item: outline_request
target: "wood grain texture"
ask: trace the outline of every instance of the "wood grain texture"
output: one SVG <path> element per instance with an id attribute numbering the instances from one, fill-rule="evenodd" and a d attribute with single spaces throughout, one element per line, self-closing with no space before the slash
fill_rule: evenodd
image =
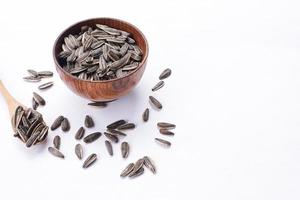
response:
<path id="1" fill-rule="evenodd" d="M 115 100 L 129 93 L 138 83 L 143 75 L 147 63 L 148 53 L 149 49 L 147 41 L 145 37 L 141 31 L 131 24 L 121 20 L 110 18 L 96 18 L 79 22 L 71 26 L 61 33 L 55 42 L 53 50 L 53 56 L 57 72 L 64 83 L 75 93 L 80 96 L 88 99 L 94 101 L 110 101 Z M 62 61 L 58 55 L 61 51 L 63 42 L 65 37 L 71 34 L 79 33 L 80 29 L 83 25 L 87 25 L 95 28 L 95 24 L 102 24 L 131 33 L 133 38 L 141 49 L 143 53 L 143 58 L 137 69 L 131 72 L 124 77 L 110 80 L 102 81 L 91 81 L 79 79 L 77 77 L 73 76 L 62 69 Z"/>

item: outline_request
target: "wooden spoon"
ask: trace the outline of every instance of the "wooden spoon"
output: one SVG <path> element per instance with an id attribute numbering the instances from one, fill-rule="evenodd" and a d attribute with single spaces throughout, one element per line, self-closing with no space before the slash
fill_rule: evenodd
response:
<path id="1" fill-rule="evenodd" d="M 15 111 L 18 106 L 22 106 L 25 110 L 27 108 L 16 100 L 14 98 L 8 91 L 5 87 L 2 81 L 0 79 L 0 93 L 2 94 L 6 101 L 9 111 L 10 117 L 12 118 L 13 114 L 14 116 Z"/>

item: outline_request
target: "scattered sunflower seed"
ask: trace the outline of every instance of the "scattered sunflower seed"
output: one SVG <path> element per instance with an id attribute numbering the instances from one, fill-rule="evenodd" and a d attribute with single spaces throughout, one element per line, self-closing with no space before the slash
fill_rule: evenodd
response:
<path id="1" fill-rule="evenodd" d="M 105 102 L 92 102 L 87 104 L 91 106 L 102 107 L 106 107 L 107 105 L 107 103 Z"/>
<path id="2" fill-rule="evenodd" d="M 32 99 L 32 107 L 35 111 L 37 109 L 39 105 L 37 101 L 33 98 Z"/>
<path id="3" fill-rule="evenodd" d="M 172 132 L 167 129 L 160 129 L 159 132 L 164 135 L 173 136 L 175 135 L 174 132 Z"/>
<path id="4" fill-rule="evenodd" d="M 119 120 L 112 123 L 108 125 L 107 124 L 107 129 L 116 129 L 120 126 L 127 123 L 126 121 L 122 119 L 123 120 Z"/>
<path id="5" fill-rule="evenodd" d="M 121 172 L 120 176 L 123 177 L 125 177 L 129 175 L 133 170 L 135 165 L 133 164 L 135 163 L 131 163 L 127 165 L 125 169 Z"/>
<path id="6" fill-rule="evenodd" d="M 176 125 L 171 123 L 165 122 L 158 122 L 157 125 L 159 128 L 168 129 L 172 129 L 176 128 Z"/>
<path id="7" fill-rule="evenodd" d="M 105 137 L 109 139 L 111 141 L 115 143 L 118 143 L 119 140 L 117 136 L 109 133 L 108 132 L 104 132 Z"/>
<path id="8" fill-rule="evenodd" d="M 94 132 L 96 133 L 92 133 L 88 135 L 85 137 L 84 137 L 83 141 L 86 143 L 91 143 L 98 139 L 100 136 L 101 138 L 102 133 L 100 132 Z"/>
<path id="9" fill-rule="evenodd" d="M 152 89 L 153 92 L 158 90 L 164 86 L 164 81 L 159 81 Z"/>
<path id="10" fill-rule="evenodd" d="M 161 144 L 167 147 L 170 147 L 171 146 L 171 142 L 168 141 L 163 139 L 158 138 L 154 138 L 156 139 L 154 140 Z"/>
<path id="11" fill-rule="evenodd" d="M 158 109 L 162 109 L 163 106 L 162 105 L 157 99 L 152 96 L 149 96 L 149 99 L 152 104 Z"/>
<path id="12" fill-rule="evenodd" d="M 138 159 L 134 165 L 134 167 L 132 171 L 129 175 L 129 177 L 131 177 L 142 168 L 143 168 L 144 160 L 143 158 L 139 159 Z"/>
<path id="13" fill-rule="evenodd" d="M 118 130 L 112 129 L 107 129 L 108 132 L 113 134 L 115 135 L 124 136 L 128 136 L 126 134 Z"/>
<path id="14" fill-rule="evenodd" d="M 162 80 L 168 78 L 171 74 L 172 70 L 171 72 L 171 69 L 168 68 L 166 69 L 160 74 L 159 79 Z"/>
<path id="15" fill-rule="evenodd" d="M 38 94 L 34 92 L 33 93 L 33 97 L 36 102 L 40 105 L 42 105 L 42 106 L 46 104 L 46 101 Z"/>
<path id="16" fill-rule="evenodd" d="M 127 158 L 129 154 L 129 144 L 126 142 L 122 142 L 121 145 L 121 150 L 122 156 L 123 158 Z"/>
<path id="17" fill-rule="evenodd" d="M 58 150 L 52 147 L 48 147 L 48 151 L 54 156 L 64 159 L 64 155 Z"/>
<path id="18" fill-rule="evenodd" d="M 59 150 L 60 148 L 61 143 L 61 139 L 60 136 L 56 135 L 53 140 L 53 144 L 56 149 Z"/>
<path id="19" fill-rule="evenodd" d="M 75 139 L 80 140 L 82 139 L 85 133 L 85 131 L 84 127 L 80 127 L 76 133 L 75 135 Z"/>
<path id="20" fill-rule="evenodd" d="M 87 128 L 95 127 L 94 126 L 94 122 L 92 118 L 90 117 L 92 116 L 86 115 L 84 123 Z"/>
<path id="21" fill-rule="evenodd" d="M 51 126 L 51 129 L 52 131 L 56 129 L 60 126 L 61 126 L 62 122 L 64 119 L 64 117 L 62 116 L 58 116 L 60 117 L 57 117 Z"/>
<path id="22" fill-rule="evenodd" d="M 38 89 L 43 90 L 49 88 L 53 86 L 53 82 L 48 82 L 43 84 L 39 86 L 38 85 Z"/>
<path id="23" fill-rule="evenodd" d="M 61 123 L 61 125 L 62 131 L 66 132 L 70 130 L 70 125 L 69 121 L 65 116 L 63 120 Z"/>
<path id="24" fill-rule="evenodd" d="M 142 117 L 144 122 L 147 122 L 149 118 L 149 107 L 148 109 L 147 107 L 143 113 Z"/>
<path id="25" fill-rule="evenodd" d="M 93 164 L 97 159 L 97 154 L 93 154 L 95 153 L 91 154 L 90 156 L 86 157 L 88 158 L 84 161 L 83 168 L 87 168 Z"/>
<path id="26" fill-rule="evenodd" d="M 105 143 L 106 148 L 110 156 L 113 156 L 113 150 L 112 145 L 110 141 L 106 140 Z"/>
<path id="27" fill-rule="evenodd" d="M 124 130 L 133 129 L 136 127 L 134 123 L 127 123 L 125 124 L 121 125 L 116 129 L 120 130 Z"/>
<path id="28" fill-rule="evenodd" d="M 81 160 L 83 157 L 83 149 L 81 144 L 76 144 L 75 149 L 75 153 L 79 160 Z"/>
<path id="29" fill-rule="evenodd" d="M 142 166 L 139 170 L 132 174 L 129 174 L 130 179 L 131 178 L 135 178 L 142 175 L 144 173 L 144 169 Z"/>
<path id="30" fill-rule="evenodd" d="M 144 164 L 154 175 L 156 172 L 156 168 L 153 162 L 148 156 L 144 156 L 143 158 L 144 160 Z"/>

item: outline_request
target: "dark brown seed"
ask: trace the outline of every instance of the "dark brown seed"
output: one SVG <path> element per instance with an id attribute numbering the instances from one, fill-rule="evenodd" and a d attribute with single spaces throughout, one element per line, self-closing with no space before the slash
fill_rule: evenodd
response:
<path id="1" fill-rule="evenodd" d="M 143 158 L 139 159 L 138 159 L 134 165 L 134 167 L 132 171 L 129 175 L 130 178 L 132 176 L 142 168 L 143 168 L 144 160 Z"/>
<path id="2" fill-rule="evenodd" d="M 60 126 L 61 126 L 61 124 L 64 119 L 64 117 L 62 116 L 58 116 L 60 117 L 57 117 L 51 126 L 51 129 L 52 131 L 56 129 Z"/>
<path id="3" fill-rule="evenodd" d="M 148 109 L 147 107 L 143 113 L 142 117 L 144 122 L 147 122 L 149 118 L 149 107 Z"/>
<path id="4" fill-rule="evenodd" d="M 128 136 L 126 134 L 118 130 L 112 129 L 107 129 L 108 132 L 114 134 L 114 135 L 123 136 Z"/>
<path id="5" fill-rule="evenodd" d="M 35 111 L 38 107 L 39 105 L 38 102 L 34 99 L 36 98 L 32 98 L 32 107 Z"/>
<path id="6" fill-rule="evenodd" d="M 39 73 L 38 71 L 38 76 L 43 77 L 52 77 L 53 76 L 53 72 L 49 71 L 40 71 Z"/>
<path id="7" fill-rule="evenodd" d="M 52 147 L 48 147 L 48 151 L 54 156 L 64 159 L 64 155 L 58 150 Z"/>
<path id="8" fill-rule="evenodd" d="M 105 143 L 105 145 L 109 154 L 109 155 L 113 156 L 113 149 L 111 144 L 110 141 L 106 140 Z"/>
<path id="9" fill-rule="evenodd" d="M 83 149 L 81 144 L 76 144 L 75 149 L 75 153 L 79 160 L 81 160 L 83 157 Z"/>
<path id="10" fill-rule="evenodd" d="M 160 74 L 159 79 L 162 80 L 168 78 L 171 74 L 172 70 L 171 72 L 171 69 L 168 68 L 166 69 Z"/>
<path id="11" fill-rule="evenodd" d="M 155 138 L 155 142 L 156 141 L 161 144 L 165 145 L 166 147 L 170 147 L 171 146 L 171 142 L 168 141 L 163 139 L 157 138 Z"/>
<path id="12" fill-rule="evenodd" d="M 107 103 L 103 102 L 92 102 L 87 104 L 91 106 L 102 107 L 106 107 L 107 105 Z"/>
<path id="13" fill-rule="evenodd" d="M 165 122 L 159 122 L 158 124 L 157 122 L 157 126 L 160 128 L 165 129 L 172 129 L 176 128 L 176 125 L 174 124 L 169 123 Z"/>
<path id="14" fill-rule="evenodd" d="M 38 104 L 41 105 L 45 105 L 46 103 L 46 101 L 38 94 L 34 92 L 33 93 L 33 97 Z"/>
<path id="15" fill-rule="evenodd" d="M 118 143 L 119 140 L 117 136 L 106 132 L 104 132 L 105 137 L 107 138 L 111 141 L 115 143 Z"/>
<path id="16" fill-rule="evenodd" d="M 127 176 L 133 171 L 134 167 L 134 163 L 131 163 L 127 165 L 125 169 L 121 172 L 120 176 L 122 177 L 126 177 Z"/>
<path id="17" fill-rule="evenodd" d="M 167 129 L 161 129 L 159 130 L 161 134 L 170 136 L 174 136 L 175 135 L 174 132 L 172 132 Z"/>
<path id="18" fill-rule="evenodd" d="M 117 121 L 116 121 L 108 125 L 107 126 L 108 129 L 116 129 L 120 126 L 127 123 L 126 122 L 125 120 L 119 120 Z"/>
<path id="19" fill-rule="evenodd" d="M 152 89 L 153 92 L 158 90 L 164 86 L 164 81 L 159 81 Z"/>
<path id="20" fill-rule="evenodd" d="M 93 164 L 97 159 L 97 154 L 90 154 L 92 155 L 88 156 L 88 158 L 84 161 L 83 168 L 87 168 Z"/>
<path id="21" fill-rule="evenodd" d="M 59 150 L 60 148 L 61 140 L 60 136 L 56 135 L 53 140 L 53 144 L 55 148 Z"/>
<path id="22" fill-rule="evenodd" d="M 121 150 L 122 156 L 123 158 L 127 158 L 129 154 L 129 144 L 126 142 L 122 142 L 121 146 Z"/>
<path id="23" fill-rule="evenodd" d="M 133 123 L 125 123 L 127 124 L 120 125 L 118 128 L 118 130 L 123 130 L 134 129 L 135 128 L 135 124 Z"/>
<path id="24" fill-rule="evenodd" d="M 75 135 L 75 139 L 80 140 L 82 139 L 85 133 L 85 131 L 84 127 L 80 127 L 76 133 Z"/>
<path id="25" fill-rule="evenodd" d="M 134 173 L 129 175 L 130 178 L 135 178 L 143 174 L 144 173 L 144 169 L 142 166 L 139 170 Z"/>
<path id="26" fill-rule="evenodd" d="M 95 127 L 94 126 L 94 122 L 92 118 L 90 117 L 92 116 L 86 115 L 84 123 L 87 128 Z"/>
<path id="27" fill-rule="evenodd" d="M 68 119 L 64 117 L 64 118 L 61 124 L 62 131 L 66 132 L 70 130 L 70 124 Z"/>
<path id="28" fill-rule="evenodd" d="M 144 164 L 154 175 L 156 172 L 156 168 L 153 162 L 148 156 L 144 156 L 143 160 L 144 158 Z"/>
<path id="29" fill-rule="evenodd" d="M 38 85 L 38 89 L 43 90 L 51 87 L 52 85 L 53 87 L 53 82 L 48 82 L 43 84 L 39 86 Z"/>
<path id="30" fill-rule="evenodd" d="M 102 134 L 103 133 L 97 132 L 93 133 L 92 133 L 86 136 L 83 140 L 85 143 L 91 143 L 98 139 Z"/>
<path id="31" fill-rule="evenodd" d="M 162 105 L 157 99 L 152 96 L 149 96 L 150 102 L 158 109 L 162 109 L 163 106 Z"/>

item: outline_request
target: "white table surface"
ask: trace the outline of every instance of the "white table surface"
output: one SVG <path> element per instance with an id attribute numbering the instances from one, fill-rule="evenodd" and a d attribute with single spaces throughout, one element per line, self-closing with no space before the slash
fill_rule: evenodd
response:
<path id="1" fill-rule="evenodd" d="M 84 19 L 103 16 L 119 18 L 132 23 L 141 29 L 146 36 L 150 45 L 150 53 L 146 71 L 140 84 L 127 96 L 112 103 L 105 109 L 90 108 L 86 105 L 88 101 L 77 96 L 67 89 L 56 73 L 52 80 L 56 83 L 50 90 L 39 93 L 47 99 L 47 106 L 38 108 L 49 124 L 60 114 L 67 116 L 71 123 L 70 133 L 63 133 L 59 130 L 49 133 L 48 144 L 28 149 L 13 137 L 8 113 L 4 99 L 0 97 L 0 159 L 0 199 L 123 199 L 167 200 L 171 199 L 248 200 L 284 199 L 295 200 L 300 198 L 300 56 L 300 14 L 299 10 L 300 2 L 296 0 L 262 0 L 242 1 L 238 0 L 166 1 L 91 1 L 57 1 L 19 1 L 13 0 L 2 2 L 0 8 L 0 22 L 1 26 L 0 41 L 0 77 L 16 99 L 30 106 L 32 91 L 37 91 L 37 84 L 23 82 L 22 77 L 26 75 L 26 69 L 47 70 L 55 71 L 52 56 L 52 46 L 59 33 L 71 24 Z M 109 157 L 105 148 L 103 135 L 97 142 L 85 146 L 85 156 L 94 152 L 99 154 L 99 161 L 86 171 L 81 168 L 82 163 L 74 156 L 75 132 L 83 124 L 85 114 L 89 114 L 94 118 L 96 126 L 86 132 L 103 131 L 108 123 L 121 118 L 127 119 L 136 123 L 138 128 L 128 134 L 127 140 L 132 148 L 129 158 L 125 160 L 121 158 L 119 145 L 114 145 L 115 157 Z M 160 112 L 151 110 L 149 123 L 142 123 L 141 113 L 149 105 L 148 96 L 153 93 L 149 89 L 157 82 L 159 73 L 166 67 L 172 68 L 173 74 L 166 82 L 165 88 L 152 94 L 162 101 L 164 107 Z M 133 180 L 119 178 L 120 171 L 129 163 L 145 155 L 152 157 L 157 166 L 157 175 L 152 175 L 148 170 L 143 176 Z M 159 135 L 155 124 L 159 121 L 169 121 L 177 124 L 175 137 L 169 139 L 173 146 L 169 149 L 162 148 L 152 140 Z M 67 155 L 65 160 L 56 159 L 46 151 L 56 133 L 62 137 L 61 150 Z"/>

